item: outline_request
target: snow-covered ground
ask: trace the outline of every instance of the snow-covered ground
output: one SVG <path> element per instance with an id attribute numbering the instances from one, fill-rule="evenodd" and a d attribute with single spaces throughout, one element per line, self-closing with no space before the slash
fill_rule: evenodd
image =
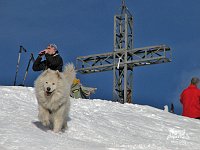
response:
<path id="1" fill-rule="evenodd" d="M 129 104 L 123 104 L 102 100 L 71 99 L 71 106 L 70 117 L 68 123 L 68 129 L 64 133 L 56 134 L 40 125 L 37 118 L 37 102 L 34 93 L 34 89 L 30 87 L 11 87 L 0 86 L 0 103 L 1 107 L 0 112 L 0 150 L 71 150 L 75 149 L 86 150 L 102 150 L 106 149 L 111 150 L 138 150 L 142 149 L 157 150 L 173 150 L 177 149 L 184 150 L 200 150 L 200 121 L 198 120 L 181 117 L 152 107 Z"/>

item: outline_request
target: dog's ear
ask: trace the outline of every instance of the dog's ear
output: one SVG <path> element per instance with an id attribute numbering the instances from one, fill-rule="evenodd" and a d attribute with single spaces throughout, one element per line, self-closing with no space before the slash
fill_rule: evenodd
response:
<path id="1" fill-rule="evenodd" d="M 46 76 L 47 74 L 50 70 L 51 69 L 49 69 L 45 70 L 42 74 L 42 76 Z"/>
<path id="2" fill-rule="evenodd" d="M 56 73 L 59 79 L 60 78 L 61 80 L 62 76 L 61 73 L 57 70 L 56 69 Z"/>
<path id="3" fill-rule="evenodd" d="M 45 70 L 42 74 L 42 76 L 46 76 L 46 75 L 48 72 L 48 70 Z"/>

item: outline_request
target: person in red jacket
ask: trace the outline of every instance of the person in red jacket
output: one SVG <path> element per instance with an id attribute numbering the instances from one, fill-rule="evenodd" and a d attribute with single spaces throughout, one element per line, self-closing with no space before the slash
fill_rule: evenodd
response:
<path id="1" fill-rule="evenodd" d="M 193 118 L 200 119 L 200 89 L 198 89 L 198 85 L 200 81 L 199 78 L 195 77 L 194 76 L 191 80 L 191 84 L 185 89 L 183 91 L 181 94 L 180 98 L 180 102 L 181 102 L 183 106 L 183 110 L 182 115 L 188 117 Z"/>

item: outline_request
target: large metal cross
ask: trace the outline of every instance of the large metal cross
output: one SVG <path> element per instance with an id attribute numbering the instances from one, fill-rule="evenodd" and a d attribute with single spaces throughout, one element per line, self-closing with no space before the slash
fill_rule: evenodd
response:
<path id="1" fill-rule="evenodd" d="M 122 0 L 121 13 L 114 16 L 114 51 L 107 53 L 90 55 L 86 56 L 81 56 L 76 58 L 76 68 L 79 73 L 85 74 L 94 73 L 113 70 L 113 100 L 122 103 L 132 103 L 133 85 L 132 81 L 133 77 L 133 68 L 136 67 L 148 65 L 164 63 L 171 62 L 171 52 L 169 47 L 165 45 L 161 45 L 151 46 L 139 48 L 134 48 L 133 43 L 134 39 L 133 28 L 133 17 L 129 11 L 125 4 L 125 0 Z"/>

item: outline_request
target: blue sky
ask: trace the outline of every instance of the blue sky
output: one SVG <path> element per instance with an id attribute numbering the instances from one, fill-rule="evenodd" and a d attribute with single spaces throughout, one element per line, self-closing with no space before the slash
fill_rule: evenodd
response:
<path id="1" fill-rule="evenodd" d="M 37 53 L 45 48 L 48 43 L 56 43 L 63 58 L 65 63 L 70 62 L 76 63 L 76 57 L 94 54 L 109 52 L 113 50 L 113 16 L 119 12 L 119 8 L 121 4 L 121 0 L 75 0 L 71 1 L 67 0 L 28 0 L 20 0 L 16 1 L 12 0 L 0 0 L 0 39 L 1 43 L 0 45 L 1 53 L 0 57 L 1 63 L 0 85 L 13 85 L 16 69 L 17 60 L 18 56 L 19 46 L 22 45 L 29 51 L 26 53 L 22 53 L 19 72 L 17 80 L 17 84 L 22 83 L 29 56 L 32 51 L 37 58 Z M 133 103 L 150 105 L 161 109 L 165 104 L 170 105 L 173 101 L 176 113 L 181 114 L 181 106 L 179 102 L 179 96 L 182 90 L 187 87 L 192 76 L 200 77 L 200 51 L 199 47 L 200 39 L 200 0 L 170 0 L 166 1 L 156 0 L 126 0 L 126 4 L 130 11 L 134 17 L 134 48 L 163 44 L 171 46 L 173 59 L 171 63 L 135 68 L 133 82 Z M 112 80 L 113 82 L 112 72 L 104 72 L 102 73 L 85 75 L 77 74 L 77 77 L 80 78 L 83 85 L 98 88 L 96 94 L 91 98 L 112 99 Z M 30 67 L 27 79 L 25 83 L 28 86 L 33 86 L 34 81 L 41 72 L 33 72 Z"/>

